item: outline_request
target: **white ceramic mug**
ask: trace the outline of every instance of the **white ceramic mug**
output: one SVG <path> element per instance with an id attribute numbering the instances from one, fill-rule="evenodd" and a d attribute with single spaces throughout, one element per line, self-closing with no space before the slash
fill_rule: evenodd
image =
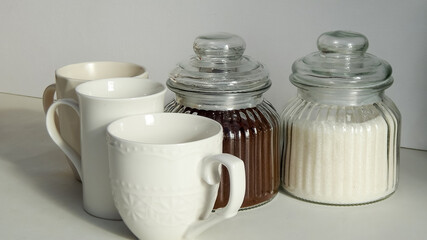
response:
<path id="1" fill-rule="evenodd" d="M 101 61 L 97 62 L 88 62 L 72 64 L 60 68 L 55 71 L 55 83 L 48 86 L 43 93 L 43 105 L 45 113 L 55 100 L 55 93 L 57 98 L 58 99 L 71 98 L 77 101 L 77 97 L 75 89 L 79 84 L 92 80 L 111 78 L 125 77 L 148 78 L 148 73 L 143 66 L 132 63 L 120 62 Z M 80 130 L 79 119 L 72 109 L 60 106 L 58 110 L 58 115 L 56 118 L 56 124 L 59 129 L 64 140 L 79 154 L 81 153 L 80 144 Z M 69 159 L 67 159 L 76 179 L 80 180 L 75 168 L 71 163 Z"/>
<path id="2" fill-rule="evenodd" d="M 145 240 L 173 240 L 193 238 L 206 229 L 219 222 L 236 215 L 243 201 L 245 190 L 245 173 L 243 161 L 232 155 L 222 153 L 223 130 L 219 123 L 211 119 L 195 115 L 175 113 L 158 113 L 132 116 L 117 120 L 107 127 L 107 134 L 110 168 L 110 176 L 115 204 L 125 223 L 138 238 Z M 211 214 L 217 196 L 222 164 L 226 167 L 230 176 L 230 198 L 227 206 Z"/>
<path id="3" fill-rule="evenodd" d="M 72 99 L 60 99 L 53 103 L 47 111 L 46 120 L 47 129 L 50 135 L 53 140 L 73 163 L 82 180 L 83 186 L 83 205 L 85 210 L 89 213 L 95 216 L 107 219 L 121 219 L 114 205 L 109 181 L 108 154 L 107 146 L 105 138 L 107 125 L 113 121 L 125 116 L 144 113 L 159 112 L 163 112 L 164 100 L 166 89 L 161 83 L 148 79 L 126 78 L 114 78 L 112 79 L 97 80 L 84 83 L 76 87 L 76 91 L 78 96 L 78 102 Z M 69 145 L 58 131 L 54 122 L 55 112 L 59 106 L 70 107 L 77 113 L 80 119 L 81 131 L 81 156 Z"/>

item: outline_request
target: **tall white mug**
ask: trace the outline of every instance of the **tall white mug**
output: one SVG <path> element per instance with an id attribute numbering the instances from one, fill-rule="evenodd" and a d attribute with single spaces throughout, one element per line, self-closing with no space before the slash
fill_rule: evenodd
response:
<path id="1" fill-rule="evenodd" d="M 195 115 L 175 113 L 155 113 L 125 117 L 112 123 L 107 128 L 107 134 L 110 168 L 110 177 L 115 204 L 126 225 L 141 240 L 177 240 L 194 238 L 203 231 L 217 223 L 236 215 L 243 201 L 245 190 L 245 173 L 243 161 L 235 156 L 222 153 L 223 130 L 219 123 L 211 119 Z M 211 214 L 216 199 L 219 185 L 222 165 L 226 167 L 230 176 L 230 197 L 227 206 Z"/>
<path id="2" fill-rule="evenodd" d="M 49 108 L 46 115 L 46 124 L 48 132 L 53 140 L 72 162 L 82 180 L 83 188 L 83 205 L 85 210 L 89 213 L 100 218 L 111 219 L 121 219 L 114 205 L 109 180 L 108 153 L 106 141 L 106 128 L 109 123 L 124 116 L 145 113 L 162 112 L 164 104 L 164 97 L 166 89 L 161 83 L 148 79 L 126 78 L 113 78 L 111 79 L 96 80 L 84 83 L 76 87 L 76 91 L 78 98 L 78 102 L 73 99 L 60 99 L 53 103 Z M 55 124 L 55 113 L 58 107 L 64 105 L 70 107 L 77 113 L 80 119 L 81 145 L 81 157 L 65 140 L 59 132 Z"/>
<path id="3" fill-rule="evenodd" d="M 57 99 L 70 98 L 78 101 L 75 89 L 78 85 L 88 81 L 110 78 L 129 77 L 144 78 L 148 78 L 148 73 L 144 67 L 133 63 L 106 61 L 96 61 L 92 62 L 85 62 L 72 64 L 61 67 L 55 71 L 55 83 L 47 86 L 43 93 L 43 105 L 45 113 L 55 100 L 55 93 Z M 79 154 L 81 153 L 80 144 L 80 130 L 79 119 L 72 109 L 62 106 L 58 108 L 58 115 L 56 118 L 56 124 L 60 131 L 61 135 L 66 142 Z M 76 179 L 80 180 L 75 167 L 71 164 L 69 159 L 67 159 Z"/>

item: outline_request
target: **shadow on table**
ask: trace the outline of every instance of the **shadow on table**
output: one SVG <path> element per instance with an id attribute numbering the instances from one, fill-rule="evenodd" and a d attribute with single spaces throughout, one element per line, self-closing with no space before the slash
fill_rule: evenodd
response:
<path id="1" fill-rule="evenodd" d="M 8 161 L 17 167 L 22 173 L 21 178 L 27 178 L 27 182 L 31 184 L 51 201 L 87 222 L 119 236 L 131 239 L 135 238 L 122 221 L 112 221 L 100 219 L 87 214 L 83 209 L 82 204 L 82 192 L 81 183 L 75 179 L 63 153 L 54 143 L 50 138 L 45 127 L 45 118 L 43 112 L 29 110 L 27 109 L 12 109 L 7 110 L 0 110 L 0 157 L 1 161 Z"/>

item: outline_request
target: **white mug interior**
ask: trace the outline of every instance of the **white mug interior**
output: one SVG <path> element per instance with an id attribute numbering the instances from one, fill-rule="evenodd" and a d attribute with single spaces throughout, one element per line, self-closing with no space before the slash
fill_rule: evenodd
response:
<path id="1" fill-rule="evenodd" d="M 128 78 L 116 78 L 96 80 L 87 82 L 80 85 L 76 87 L 76 92 L 80 95 L 91 98 L 117 99 L 117 100 L 121 99 L 125 100 L 128 99 L 132 99 L 140 97 L 157 97 L 157 95 L 162 94 L 166 91 L 166 87 L 162 83 L 149 79 L 143 79 L 127 77 Z"/>
<path id="2" fill-rule="evenodd" d="M 132 116 L 120 119 L 110 124 L 107 129 L 108 133 L 114 137 L 121 140 L 143 144 L 149 144 L 168 145 L 179 144 L 184 145 L 193 142 L 201 141 L 208 138 L 216 136 L 218 134 L 222 133 L 222 128 L 219 123 L 211 119 L 205 117 L 179 113 L 154 113 L 152 114 L 147 114 Z"/>
<path id="3" fill-rule="evenodd" d="M 84 81 L 102 79 L 107 78 L 130 77 L 134 77 L 142 75 L 147 73 L 145 68 L 139 65 L 132 63 L 123 62 L 103 61 L 98 62 L 87 62 L 71 64 L 60 68 L 56 71 L 56 75 L 60 76 L 67 79 L 76 79 Z"/>

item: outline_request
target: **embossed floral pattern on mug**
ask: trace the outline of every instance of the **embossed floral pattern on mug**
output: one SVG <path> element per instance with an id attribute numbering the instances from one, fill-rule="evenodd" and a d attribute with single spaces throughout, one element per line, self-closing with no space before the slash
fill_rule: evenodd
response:
<path id="1" fill-rule="evenodd" d="M 157 225 L 159 224 L 171 227 L 181 225 L 185 225 L 192 222 L 193 218 L 187 216 L 193 216 L 202 210 L 195 208 L 193 203 L 203 201 L 203 195 L 196 189 L 185 189 L 169 187 L 168 188 L 152 187 L 145 187 L 122 181 L 116 179 L 111 181 L 114 198 L 115 203 L 119 210 L 121 215 L 126 215 L 135 220 L 143 221 L 146 225 Z"/>

